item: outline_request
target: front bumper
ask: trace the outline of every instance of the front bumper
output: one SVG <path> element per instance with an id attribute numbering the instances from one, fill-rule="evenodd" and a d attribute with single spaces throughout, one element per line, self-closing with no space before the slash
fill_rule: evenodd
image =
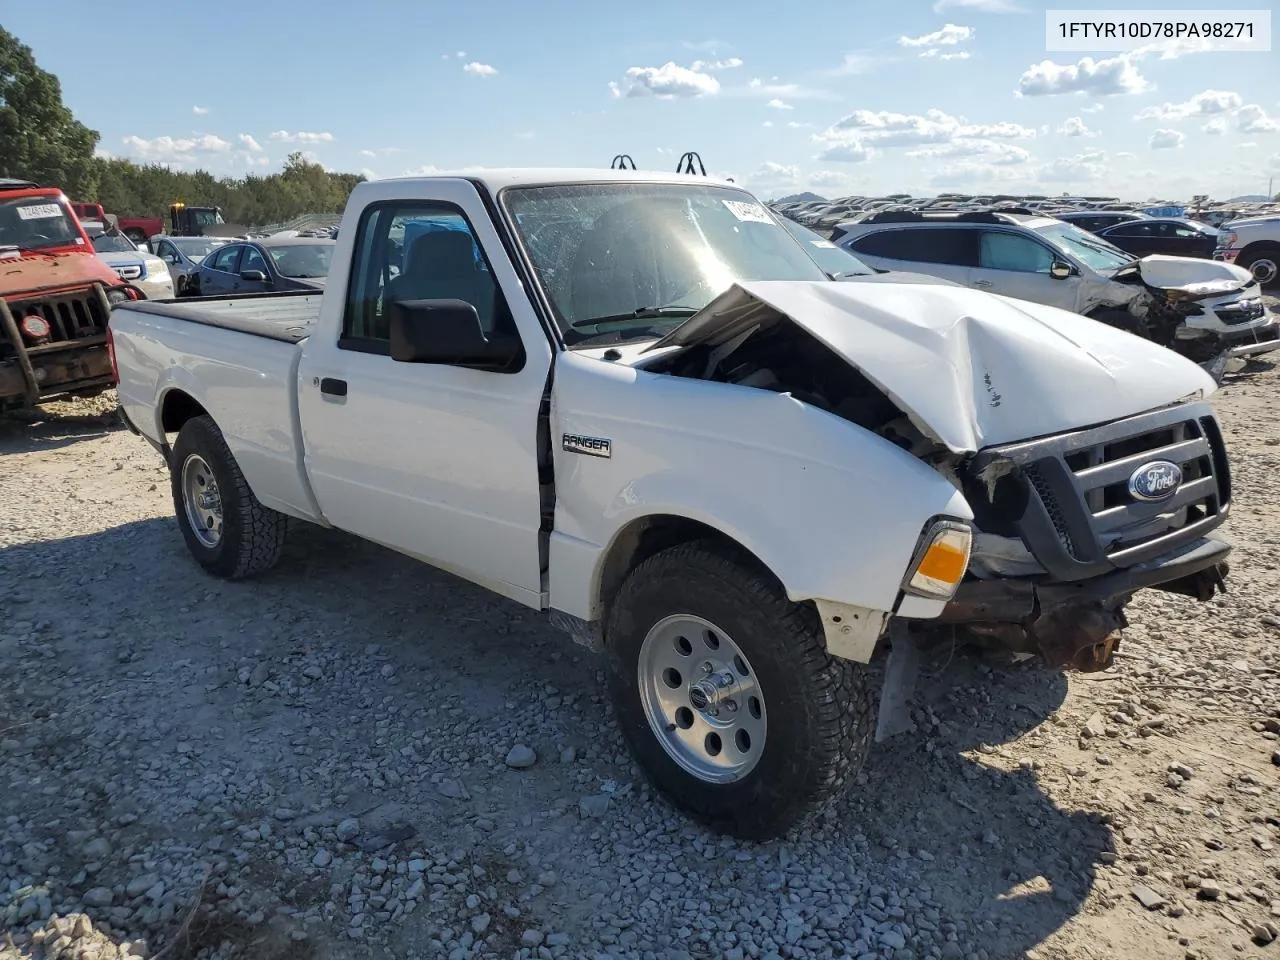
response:
<path id="1" fill-rule="evenodd" d="M 1272 315 L 1265 324 L 1246 329 L 1218 335 L 1227 348 L 1230 357 L 1246 357 L 1260 355 L 1280 349 L 1280 323 Z"/>
<path id="2" fill-rule="evenodd" d="M 961 585 L 937 622 L 964 625 L 1016 651 L 1041 655 L 1051 666 L 1086 671 L 1105 669 L 1118 642 L 1118 632 L 1125 624 L 1122 607 L 1139 589 L 1152 588 L 1208 600 L 1223 587 L 1231 545 L 1215 537 L 1205 537 L 1158 557 L 1091 580 L 1072 583 L 1049 583 L 1028 579 L 972 580 Z"/>
<path id="3" fill-rule="evenodd" d="M 175 295 L 174 281 L 167 273 L 152 278 L 133 280 L 133 285 L 144 292 L 147 300 L 164 300 L 173 299 Z"/>

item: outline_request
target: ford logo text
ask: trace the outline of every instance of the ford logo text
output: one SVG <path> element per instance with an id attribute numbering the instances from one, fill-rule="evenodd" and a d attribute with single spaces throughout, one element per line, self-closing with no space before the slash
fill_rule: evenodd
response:
<path id="1" fill-rule="evenodd" d="M 1132 473 L 1128 482 L 1128 490 L 1134 499 L 1145 502 L 1158 502 L 1172 497 L 1182 483 L 1183 473 L 1179 465 L 1169 461 L 1159 460 L 1143 464 Z"/>

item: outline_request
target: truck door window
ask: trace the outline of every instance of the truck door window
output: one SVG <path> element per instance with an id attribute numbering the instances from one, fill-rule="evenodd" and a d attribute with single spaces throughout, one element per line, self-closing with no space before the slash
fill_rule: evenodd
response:
<path id="1" fill-rule="evenodd" d="M 485 333 L 517 334 L 515 325 L 486 257 L 461 209 L 441 202 L 397 202 L 372 205 L 364 211 L 358 228 L 339 347 L 367 352 L 387 352 L 389 348 L 389 304 L 397 300 L 458 299 L 475 306 Z"/>
<path id="2" fill-rule="evenodd" d="M 981 236 L 979 251 L 979 266 L 985 269 L 1048 274 L 1053 260 L 1053 254 L 1048 248 L 1026 237 L 1008 233 L 984 231 Z"/>

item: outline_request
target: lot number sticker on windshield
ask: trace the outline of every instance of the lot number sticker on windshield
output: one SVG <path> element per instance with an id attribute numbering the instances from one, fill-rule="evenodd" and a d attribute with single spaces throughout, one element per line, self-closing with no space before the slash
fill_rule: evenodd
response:
<path id="1" fill-rule="evenodd" d="M 21 206 L 17 207 L 18 217 L 23 220 L 28 220 L 58 218 L 62 216 L 61 206 L 54 204 L 38 204 Z"/>
<path id="2" fill-rule="evenodd" d="M 723 200 L 725 207 L 741 222 L 758 222 L 773 225 L 774 223 L 761 204 L 744 201 Z"/>

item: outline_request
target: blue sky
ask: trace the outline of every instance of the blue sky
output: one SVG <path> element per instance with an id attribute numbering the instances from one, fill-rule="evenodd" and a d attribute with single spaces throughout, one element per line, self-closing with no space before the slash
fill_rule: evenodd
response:
<path id="1" fill-rule="evenodd" d="M 1174 199 L 1262 192 L 1280 172 L 1280 53 L 1222 53 L 1167 46 L 1130 53 L 1046 53 L 1044 10 L 1103 5 L 1025 0 L 811 0 L 802 7 L 758 0 L 645 0 L 629 3 L 364 0 L 267 0 L 252 6 L 181 2 L 152 6 L 62 0 L 55 18 L 32 3 L 6 9 L 5 27 L 33 48 L 41 65 L 61 77 L 65 102 L 102 136 L 102 152 L 231 175 L 276 169 L 290 150 L 301 150 L 331 168 L 384 176 L 477 166 L 607 166 L 614 154 L 628 152 L 642 168 L 672 169 L 683 150 L 698 150 L 712 174 L 733 176 L 766 197 L 808 188 L 824 194 L 1028 190 Z M 1130 2 L 1126 8 L 1203 9 L 1212 3 Z"/>

